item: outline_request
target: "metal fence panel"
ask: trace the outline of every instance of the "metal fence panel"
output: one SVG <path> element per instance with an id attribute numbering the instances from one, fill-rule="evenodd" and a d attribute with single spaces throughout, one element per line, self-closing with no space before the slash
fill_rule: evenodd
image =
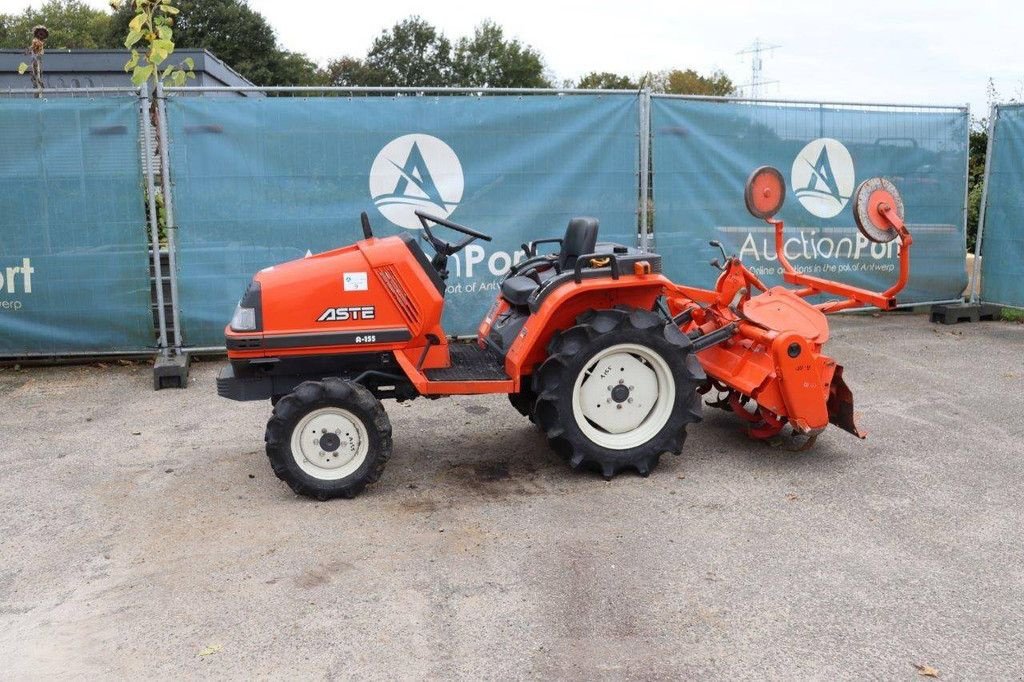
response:
<path id="1" fill-rule="evenodd" d="M 135 96 L 97 99 L 0 99 L 0 340 L 0 356 L 47 355 L 143 350 L 154 346 L 144 200 L 140 191 L 139 104 Z"/>
<path id="2" fill-rule="evenodd" d="M 959 299 L 966 284 L 964 218 L 968 123 L 966 109 L 901 109 L 878 106 L 804 105 L 742 101 L 709 101 L 654 97 L 652 117 L 656 249 L 665 256 L 666 272 L 673 278 L 693 285 L 712 286 L 719 272 L 707 264 L 720 253 L 707 242 L 716 238 L 770 284 L 781 283 L 780 269 L 774 257 L 773 228 L 747 214 L 743 198 L 744 183 L 754 168 L 767 164 L 779 167 L 787 181 L 788 193 L 779 217 L 787 222 L 787 255 L 797 268 L 871 289 L 885 289 L 899 273 L 897 245 L 871 245 L 856 231 L 849 199 L 859 181 L 878 174 L 892 179 L 902 193 L 914 242 L 913 266 L 909 285 L 899 297 L 901 303 Z"/>
<path id="3" fill-rule="evenodd" d="M 602 240 L 636 242 L 638 105 L 636 95 L 527 96 L 274 97 L 233 100 L 174 96 L 168 99 L 171 163 L 179 244 L 181 322 L 187 346 L 222 346 L 222 329 L 251 275 L 268 265 L 345 245 L 361 237 L 358 212 L 368 210 L 376 234 L 387 235 L 418 228 L 413 209 L 440 214 L 494 236 L 493 243 L 476 242 L 451 260 L 445 322 L 448 333 L 471 334 L 496 293 L 496 284 L 524 241 L 561 235 L 570 217 L 590 214 L 600 219 Z"/>
<path id="4" fill-rule="evenodd" d="M 983 302 L 1024 308 L 1024 190 L 1024 107 L 1017 105 L 999 105 L 993 110 L 994 120 L 991 145 L 986 168 L 986 197 L 982 225 L 979 230 L 980 250 L 982 257 L 981 298 Z"/>

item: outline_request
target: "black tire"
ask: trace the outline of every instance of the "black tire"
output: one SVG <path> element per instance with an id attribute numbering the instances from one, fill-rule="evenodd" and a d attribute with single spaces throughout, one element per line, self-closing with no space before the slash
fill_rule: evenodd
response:
<path id="1" fill-rule="evenodd" d="M 508 394 L 509 402 L 520 414 L 529 418 L 531 422 L 536 421 L 533 416 L 537 395 L 528 384 L 528 380 L 524 378 L 524 384 L 518 393 L 512 393 Z"/>
<path id="2" fill-rule="evenodd" d="M 553 448 L 568 459 L 573 468 L 584 466 L 599 471 L 607 480 L 624 469 L 633 469 L 645 477 L 657 464 L 663 452 L 680 454 L 686 435 L 685 425 L 701 421 L 701 401 L 697 389 L 706 376 L 691 349 L 691 341 L 675 326 L 667 323 L 654 312 L 629 308 L 618 308 L 613 310 L 590 311 L 579 317 L 575 326 L 556 334 L 548 346 L 548 357 L 534 375 L 533 387 L 538 395 L 534 416 Z M 573 408 L 573 386 L 579 374 L 588 368 L 591 360 L 603 350 L 622 343 L 636 344 L 659 356 L 667 365 L 676 389 L 675 400 L 664 426 L 644 443 L 627 449 L 614 449 L 600 445 L 587 436 L 577 423 Z"/>
<path id="3" fill-rule="evenodd" d="M 287 483 L 295 493 L 323 500 L 340 497 L 351 498 L 360 493 L 364 487 L 378 480 L 392 451 L 392 427 L 381 403 L 369 390 L 359 384 L 339 379 L 326 379 L 322 381 L 307 381 L 296 387 L 294 391 L 278 400 L 267 426 L 265 439 L 267 455 L 277 477 Z M 361 464 L 351 474 L 335 479 L 319 478 L 303 470 L 298 460 L 302 455 L 293 456 L 292 434 L 306 416 L 317 410 L 331 407 L 343 409 L 358 419 L 367 434 L 367 449 Z M 326 447 L 341 450 L 338 444 L 330 443 Z"/>

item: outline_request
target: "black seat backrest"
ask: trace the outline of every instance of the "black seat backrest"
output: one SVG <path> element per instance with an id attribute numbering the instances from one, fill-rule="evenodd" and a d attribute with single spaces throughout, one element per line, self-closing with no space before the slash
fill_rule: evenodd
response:
<path id="1" fill-rule="evenodd" d="M 576 260 L 581 255 L 593 253 L 596 247 L 599 225 L 599 221 L 592 217 L 574 217 L 569 222 L 565 233 L 559 258 L 559 266 L 562 271 L 575 267 Z"/>

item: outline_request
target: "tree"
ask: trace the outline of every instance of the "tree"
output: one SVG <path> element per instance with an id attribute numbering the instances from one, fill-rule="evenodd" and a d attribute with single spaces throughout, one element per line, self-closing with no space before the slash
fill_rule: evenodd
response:
<path id="1" fill-rule="evenodd" d="M 967 236 L 967 248 L 969 252 L 974 252 L 981 208 L 981 200 L 984 184 L 984 174 L 986 162 L 988 137 L 988 118 L 977 120 L 969 134 L 968 157 L 968 187 Z"/>
<path id="2" fill-rule="evenodd" d="M 655 93 L 725 96 L 733 94 L 737 91 L 731 79 L 724 72 L 717 70 L 706 76 L 691 69 L 682 70 L 674 69 L 647 75 L 637 81 L 627 76 L 609 72 L 591 72 L 582 77 L 574 86 L 580 89 L 638 89 L 646 84 Z"/>
<path id="3" fill-rule="evenodd" d="M 550 87 L 551 83 L 544 75 L 544 64 L 540 53 L 515 39 L 505 39 L 503 29 L 492 21 L 486 20 L 475 28 L 473 38 L 463 37 L 458 41 L 453 58 L 453 84 L 466 87 L 506 87 L 533 88 Z"/>
<path id="4" fill-rule="evenodd" d="M 550 87 L 542 57 L 538 51 L 514 38 L 506 38 L 503 28 L 491 21 L 485 21 L 475 28 L 473 35 L 460 38 L 454 45 L 436 28 L 418 16 L 412 16 L 383 31 L 374 41 L 364 59 L 346 56 L 330 61 L 321 72 L 322 81 L 331 85 L 343 86 L 442 87 L 446 86 L 527 88 Z"/>
<path id="5" fill-rule="evenodd" d="M 653 91 L 671 94 L 683 94 L 717 96 L 725 96 L 735 94 L 736 88 L 731 79 L 722 70 L 717 70 L 706 76 L 700 74 L 693 69 L 675 70 L 659 72 L 652 79 L 651 87 Z"/>
<path id="6" fill-rule="evenodd" d="M 259 85 L 288 85 L 316 78 L 316 66 L 304 56 L 279 50 L 273 29 L 263 16 L 249 7 L 244 0 L 178 0 L 175 4 L 181 10 L 173 27 L 179 49 L 198 48 L 209 50 L 247 79 Z M 122 7 L 113 17 L 107 44 L 111 47 L 120 47 L 128 25 L 134 15 L 129 7 Z"/>
<path id="7" fill-rule="evenodd" d="M 639 88 L 639 83 L 628 76 L 607 72 L 591 72 L 584 76 L 576 83 L 575 87 L 579 89 L 626 89 L 633 90 Z"/>
<path id="8" fill-rule="evenodd" d="M 319 70 L 316 63 L 309 59 L 305 54 L 287 51 L 279 51 L 271 63 L 273 85 L 318 86 L 326 84 L 322 74 Z"/>
<path id="9" fill-rule="evenodd" d="M 369 72 L 379 76 L 381 86 L 448 86 L 453 84 L 452 49 L 450 41 L 434 27 L 419 17 L 412 16 L 383 31 L 374 41 L 363 63 Z"/>
<path id="10" fill-rule="evenodd" d="M 981 202 L 984 186 L 984 174 L 987 161 L 988 127 L 989 117 L 976 118 L 972 117 L 968 149 L 968 182 L 967 233 L 967 250 L 974 252 L 981 211 Z M 1017 103 L 1020 97 L 1004 98 L 997 89 L 993 78 L 989 77 L 986 87 L 987 111 L 991 111 L 993 105 L 1001 101 Z"/>
<path id="11" fill-rule="evenodd" d="M 363 86 L 381 86 L 384 80 L 384 75 L 367 65 L 363 60 L 349 56 L 346 56 L 329 61 L 326 67 L 320 71 L 320 79 L 323 84 L 340 87 Z"/>
<path id="12" fill-rule="evenodd" d="M 20 17 L 10 14 L 0 13 L 0 49 L 17 49 L 14 42 L 17 32 L 16 26 Z M 22 42 L 26 42 L 23 37 Z"/>
<path id="13" fill-rule="evenodd" d="M 970 188 L 968 195 L 967 226 L 967 251 L 973 253 L 976 249 L 977 234 L 979 223 L 983 190 L 983 182 L 979 181 Z"/>
<path id="14" fill-rule="evenodd" d="M 28 6 L 21 14 L 0 14 L 0 49 L 24 49 L 31 43 L 33 26 L 42 25 L 48 28 L 47 49 L 83 48 L 98 48 L 106 46 L 111 17 L 108 13 L 94 9 L 79 0 L 47 0 L 37 11 Z"/>

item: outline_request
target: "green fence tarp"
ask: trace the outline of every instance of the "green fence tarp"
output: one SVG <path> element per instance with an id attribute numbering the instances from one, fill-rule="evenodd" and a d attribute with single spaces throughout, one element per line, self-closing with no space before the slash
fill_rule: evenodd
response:
<path id="1" fill-rule="evenodd" d="M 999 105 L 995 117 L 991 154 L 987 161 L 987 189 L 985 215 L 982 237 L 982 258 L 981 301 L 1024 309 L 1024 107 L 1015 105 Z"/>
<path id="2" fill-rule="evenodd" d="M 0 356 L 44 355 L 145 350 L 154 347 L 143 180 L 139 142 L 139 105 L 136 97 L 110 98 L 0 99 L 0 341 Z"/>
<path id="3" fill-rule="evenodd" d="M 897 241 L 886 245 L 868 243 L 855 228 L 850 197 L 859 182 L 876 175 L 891 179 L 903 196 L 907 223 L 913 235 L 911 275 L 907 288 L 897 296 L 899 303 L 957 300 L 966 286 L 964 212 L 968 119 L 966 110 L 907 110 L 896 108 L 682 100 L 654 97 L 652 104 L 652 148 L 654 175 L 655 245 L 664 258 L 666 273 L 674 279 L 701 286 L 712 286 L 719 273 L 707 263 L 721 254 L 707 242 L 718 240 L 770 285 L 781 283 L 780 268 L 774 255 L 774 228 L 748 214 L 743 198 L 744 182 L 759 165 L 775 165 L 786 179 L 787 196 L 778 217 L 786 221 L 786 254 L 796 269 L 874 290 L 885 290 L 898 276 Z"/>
<path id="4" fill-rule="evenodd" d="M 179 97 L 169 99 L 170 148 L 179 247 L 181 322 L 187 346 L 222 346 L 223 328 L 251 276 L 263 267 L 349 244 L 360 238 L 359 212 L 368 211 L 375 234 L 420 233 L 413 211 L 418 208 L 493 235 L 493 242 L 476 242 L 451 259 L 444 323 L 448 334 L 472 334 L 497 293 L 497 284 L 526 240 L 561 236 L 570 217 L 589 214 L 601 220 L 601 240 L 636 243 L 638 98 L 632 95 L 529 96 L 345 97 L 232 99 Z"/>

